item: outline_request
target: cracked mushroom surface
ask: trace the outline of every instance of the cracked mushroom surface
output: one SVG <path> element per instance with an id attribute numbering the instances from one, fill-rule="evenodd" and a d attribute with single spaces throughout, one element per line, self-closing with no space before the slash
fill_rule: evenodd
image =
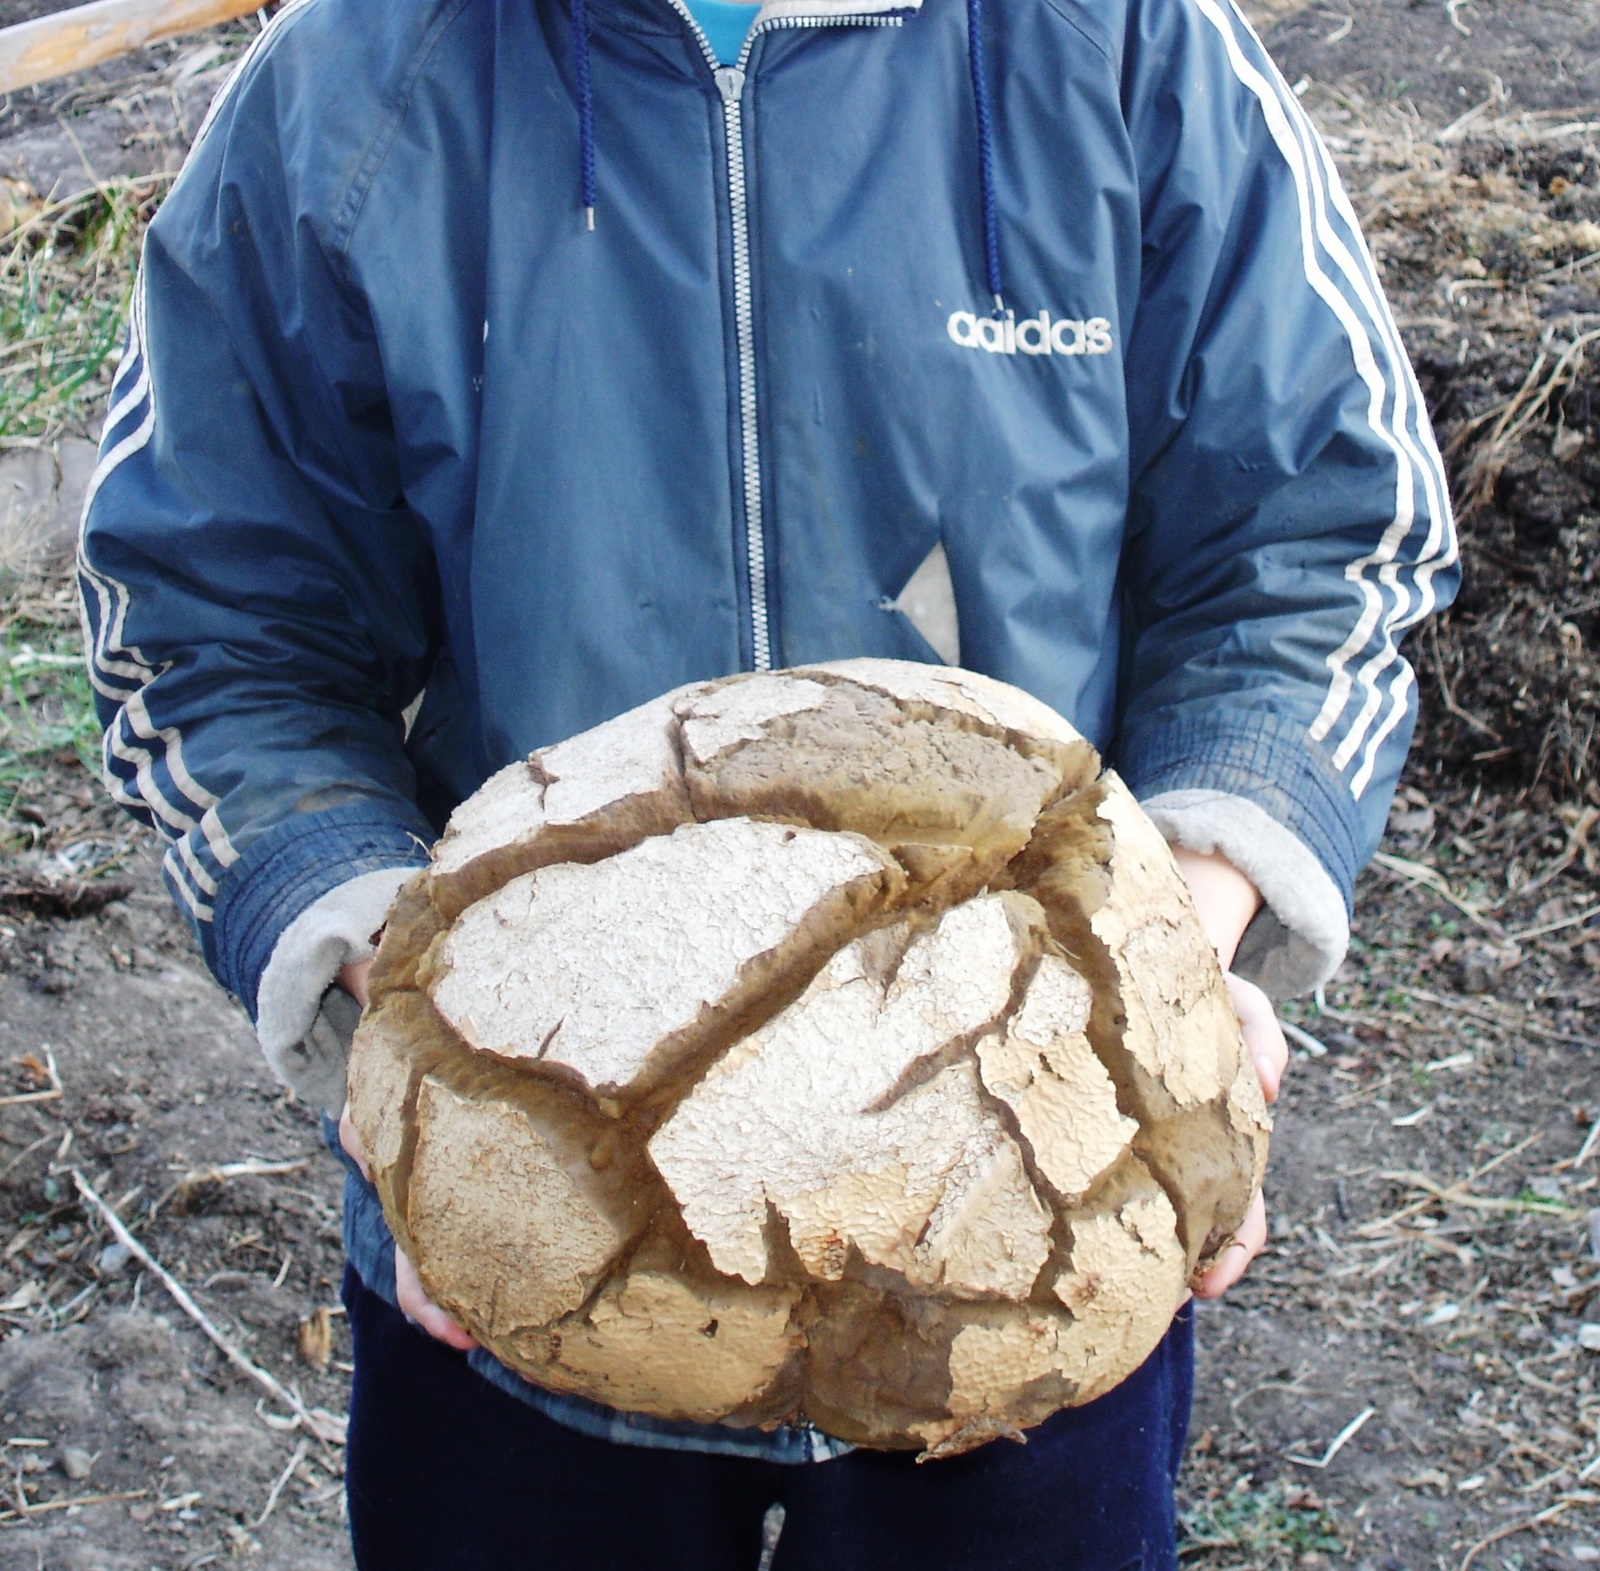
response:
<path id="1" fill-rule="evenodd" d="M 1196 1274 L 1228 1244 L 1260 1180 L 1270 1123 L 1217 966 L 1165 843 L 1122 784 L 1062 718 L 1018 689 L 963 671 L 873 659 L 693 684 L 503 769 L 457 809 L 426 868 L 398 896 L 380 947 L 350 1066 L 351 1107 L 391 1227 L 432 1297 L 505 1363 L 541 1385 L 656 1417 L 766 1426 L 806 1420 L 847 1441 L 944 1455 L 1020 1431 L 1111 1388 L 1149 1356 Z"/>

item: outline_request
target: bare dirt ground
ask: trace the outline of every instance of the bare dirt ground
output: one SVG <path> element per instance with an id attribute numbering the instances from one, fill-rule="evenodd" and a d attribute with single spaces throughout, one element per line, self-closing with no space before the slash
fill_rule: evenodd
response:
<path id="1" fill-rule="evenodd" d="M 1600 807 L 1592 766 L 1600 703 L 1600 445 L 1588 358 L 1600 335 L 1600 8 L 1590 0 L 1261 0 L 1254 19 L 1331 144 L 1370 235 L 1451 460 L 1470 578 L 1458 608 L 1413 653 L 1424 688 L 1424 725 L 1380 861 L 1361 881 L 1353 954 L 1324 999 L 1286 1012 L 1301 1032 L 1271 1161 L 1273 1245 L 1243 1286 L 1201 1315 L 1200 1391 L 1185 1481 L 1185 1564 L 1225 1569 L 1346 1564 L 1369 1571 L 1566 1568 L 1600 1562 L 1600 927 Z M 168 1571 L 236 1561 L 268 1568 L 347 1568 L 338 1453 L 228 1364 L 75 1190 L 81 1174 L 240 1350 L 318 1410 L 344 1411 L 349 1349 L 337 1311 L 339 1174 L 310 1115 L 270 1081 L 241 1013 L 214 988 L 160 887 L 150 840 L 114 815 L 86 770 L 94 749 L 65 579 L 24 562 L 0 584 L 0 1571 Z M 213 80 L 248 28 L 168 49 L 0 109 L 0 170 L 58 199 L 41 210 L 21 185 L 12 199 L 34 226 L 0 263 L 0 342 L 31 344 L 48 324 L 59 352 L 0 375 L 0 449 L 92 435 L 107 373 L 105 323 L 120 306 L 137 234 Z M 58 114 L 114 180 L 73 181 Z"/>
<path id="2" fill-rule="evenodd" d="M 243 1353 L 299 1394 L 308 1408 L 342 1413 L 347 1405 L 348 1343 L 338 1305 L 340 1172 L 307 1108 L 293 1104 L 264 1067 L 245 1016 L 212 983 L 160 883 L 150 835 L 118 819 L 51 725 L 68 707 L 54 691 L 35 696 L 31 714 L 0 701 L 0 719 L 40 722 L 48 746 L 9 806 L 9 855 L 0 860 L 0 1351 L 0 1564 L 4 1571 L 176 1571 L 243 1557 L 260 1566 L 332 1571 L 350 1565 L 344 1534 L 341 1450 L 297 1429 L 287 1408 L 234 1371 L 82 1202 L 73 1175 L 85 1178 Z M 70 639 L 70 601 L 63 589 L 14 601 L 0 656 L 13 662 L 13 696 L 36 665 L 16 655 Z"/>
<path id="3" fill-rule="evenodd" d="M 1589 350 L 1600 322 L 1600 7 L 1515 0 L 1422 4 L 1328 2 L 1258 17 L 1283 70 L 1328 138 L 1380 265 L 1452 467 L 1468 582 L 1456 609 L 1411 650 L 1424 688 L 1423 725 L 1385 849 L 1360 886 L 1353 953 L 1322 1005 L 1287 1011 L 1306 1033 L 1282 1108 L 1269 1181 L 1275 1246 L 1238 1291 L 1202 1315 L 1202 1386 L 1188 1471 L 1191 1560 L 1242 1565 L 1345 1560 L 1372 1567 L 1556 1567 L 1600 1562 L 1600 1362 L 1600 1220 L 1594 1130 L 1600 1106 L 1595 849 L 1596 573 L 1599 484 Z"/>

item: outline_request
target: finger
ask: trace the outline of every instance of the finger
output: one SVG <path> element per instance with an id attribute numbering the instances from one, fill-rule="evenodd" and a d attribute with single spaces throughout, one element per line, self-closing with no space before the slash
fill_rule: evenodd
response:
<path id="1" fill-rule="evenodd" d="M 339 1133 L 341 1145 L 348 1156 L 354 1161 L 364 1178 L 371 1182 L 371 1174 L 365 1156 L 363 1143 L 351 1117 L 350 1106 L 347 1099 L 339 1121 Z"/>
<path id="2" fill-rule="evenodd" d="M 373 965 L 373 958 L 368 958 L 361 961 L 347 963 L 341 967 L 335 979 L 336 983 L 341 987 L 365 1009 L 369 1002 L 367 980 Z"/>
<path id="3" fill-rule="evenodd" d="M 1267 1221 L 1264 1195 L 1258 1190 L 1233 1241 L 1217 1261 L 1194 1286 L 1194 1295 L 1204 1300 L 1218 1298 L 1239 1281 L 1250 1263 L 1263 1248 L 1267 1237 Z"/>
<path id="4" fill-rule="evenodd" d="M 396 1245 L 395 1256 L 397 1303 L 403 1314 L 428 1335 L 458 1351 L 465 1351 L 478 1347 L 478 1343 L 447 1314 L 428 1299 L 413 1265 L 407 1256 Z"/>
<path id="5" fill-rule="evenodd" d="M 1258 986 L 1229 972 L 1225 979 L 1246 1046 L 1251 1055 L 1266 1101 L 1270 1104 L 1277 1099 L 1282 1077 L 1288 1062 L 1288 1046 L 1271 1001 Z"/>

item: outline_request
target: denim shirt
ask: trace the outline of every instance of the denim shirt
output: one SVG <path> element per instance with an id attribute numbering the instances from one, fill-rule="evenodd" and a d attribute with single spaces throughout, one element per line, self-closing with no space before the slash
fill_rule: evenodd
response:
<path id="1" fill-rule="evenodd" d="M 853 1445 L 829 1437 L 809 1425 L 783 1425 L 771 1431 L 666 1420 L 620 1411 L 585 1398 L 548 1391 L 519 1376 L 480 1347 L 466 1354 L 469 1365 L 495 1387 L 565 1426 L 595 1438 L 649 1448 L 693 1451 L 793 1464 L 831 1460 L 854 1449 Z M 343 1243 L 347 1258 L 366 1287 L 392 1304 L 397 1302 L 393 1238 L 387 1226 L 376 1190 L 361 1174 L 339 1144 L 337 1124 L 324 1115 L 323 1137 L 346 1168 L 343 1214 Z"/>

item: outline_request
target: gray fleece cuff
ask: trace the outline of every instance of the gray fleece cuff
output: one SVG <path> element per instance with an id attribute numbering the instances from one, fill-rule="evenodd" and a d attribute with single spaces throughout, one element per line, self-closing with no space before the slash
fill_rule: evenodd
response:
<path id="1" fill-rule="evenodd" d="M 417 870 L 413 867 L 391 867 L 362 874 L 328 891 L 304 911 L 283 931 L 263 972 L 257 998 L 257 1037 L 271 1068 L 298 1094 L 337 1117 L 344 1104 L 347 1049 L 359 1013 L 352 999 L 330 989 L 342 965 L 372 957 L 372 937 L 382 926 L 397 891 Z"/>
<path id="2" fill-rule="evenodd" d="M 1168 841 L 1202 854 L 1221 853 L 1258 888 L 1264 904 L 1241 941 L 1232 969 L 1279 1000 L 1307 993 L 1329 980 L 1345 956 L 1350 936 L 1349 916 L 1341 892 L 1320 860 L 1298 837 L 1249 799 L 1211 789 L 1187 789 L 1156 794 L 1141 804 Z"/>

